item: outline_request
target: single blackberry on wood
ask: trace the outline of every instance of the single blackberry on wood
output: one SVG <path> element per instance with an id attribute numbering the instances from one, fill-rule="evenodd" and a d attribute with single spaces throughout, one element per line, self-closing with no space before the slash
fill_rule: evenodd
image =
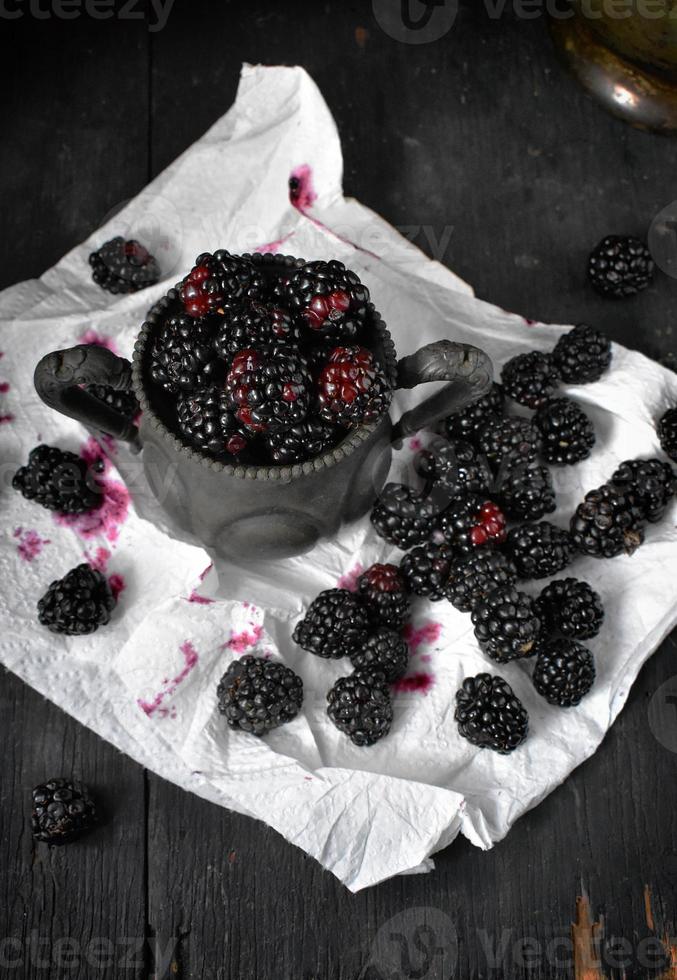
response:
<path id="1" fill-rule="evenodd" d="M 541 631 L 541 622 L 537 614 L 534 602 L 528 595 L 519 591 L 513 586 L 499 586 L 475 603 L 471 614 L 476 638 L 482 650 L 495 661 L 500 663 L 531 656 L 536 652 L 536 644 Z"/>
<path id="2" fill-rule="evenodd" d="M 399 630 L 406 622 L 409 616 L 410 609 L 405 580 L 397 566 L 392 564 L 373 564 L 360 577 L 357 584 L 358 594 L 364 599 L 371 623 Z"/>
<path id="3" fill-rule="evenodd" d="M 30 451 L 27 464 L 14 473 L 12 486 L 26 498 L 50 510 L 65 514 L 80 514 L 99 507 L 103 499 L 102 492 L 96 481 L 95 475 L 82 458 L 70 452 L 42 444 Z"/>
<path id="4" fill-rule="evenodd" d="M 388 542 L 404 550 L 411 548 L 428 540 L 435 527 L 435 522 L 438 515 L 434 502 L 430 496 L 421 494 L 406 485 L 390 483 L 385 486 L 371 513 L 371 521 L 378 534 Z"/>
<path id="5" fill-rule="evenodd" d="M 571 538 L 576 549 L 584 554 L 602 558 L 611 558 L 623 553 L 631 554 L 643 543 L 646 517 L 634 493 L 628 493 L 615 485 L 606 484 L 587 493 L 584 500 L 578 507 L 571 521 Z"/>
<path id="6" fill-rule="evenodd" d="M 480 429 L 490 420 L 495 420 L 503 414 L 504 406 L 504 397 L 503 390 L 500 384 L 494 383 L 487 394 L 445 419 L 442 425 L 442 431 L 452 440 L 459 439 L 473 441 Z"/>
<path id="7" fill-rule="evenodd" d="M 632 236 L 606 236 L 595 248 L 590 255 L 588 265 L 588 277 L 594 288 L 602 295 L 613 298 L 622 298 L 634 295 L 643 290 L 651 283 L 654 275 L 654 263 L 648 248 L 642 240 Z"/>
<path id="8" fill-rule="evenodd" d="M 52 845 L 60 845 L 70 843 L 89 831 L 98 823 L 98 817 L 96 805 L 87 787 L 80 782 L 63 778 L 54 778 L 35 787 L 32 792 L 32 835 L 35 840 Z"/>
<path id="9" fill-rule="evenodd" d="M 453 560 L 454 552 L 450 546 L 445 544 L 437 544 L 431 541 L 416 547 L 404 556 L 400 565 L 400 569 L 407 588 L 413 594 L 426 597 L 433 601 L 444 599 L 445 591 Z"/>
<path id="10" fill-rule="evenodd" d="M 533 420 L 541 435 L 542 441 L 542 454 L 547 462 L 560 465 L 569 465 L 574 464 L 588 457 L 595 442 L 595 433 L 593 423 L 577 403 L 567 398 L 563 397 L 550 400 L 536 412 Z"/>
<path id="11" fill-rule="evenodd" d="M 611 342 L 603 333 L 588 325 L 581 323 L 559 338 L 553 352 L 553 359 L 563 381 L 568 384 L 583 384 L 597 381 L 609 367 L 612 359 Z"/>
<path id="12" fill-rule="evenodd" d="M 550 354 L 534 351 L 513 356 L 503 367 L 501 378 L 505 393 L 514 400 L 521 404 L 533 409 L 539 408 L 552 396 L 559 382 L 559 373 Z"/>
<path id="13" fill-rule="evenodd" d="M 53 581 L 37 604 L 39 622 L 55 633 L 70 635 L 81 635 L 95 632 L 100 626 L 108 623 L 116 602 L 108 582 L 102 573 L 87 564 L 81 564 L 68 572 L 62 579 Z"/>
<path id="14" fill-rule="evenodd" d="M 438 536 L 458 553 L 468 553 L 475 549 L 488 545 L 499 545 L 506 540 L 506 519 L 499 506 L 491 500 L 476 496 L 466 496 L 454 501 L 439 517 L 436 522 L 436 537 Z"/>
<path id="15" fill-rule="evenodd" d="M 541 450 L 541 437 L 538 430 L 530 420 L 514 416 L 508 416 L 488 421 L 478 433 L 476 443 L 479 452 L 485 455 L 494 472 L 498 472 L 502 466 L 511 466 L 519 462 L 534 461 Z"/>
<path id="16" fill-rule="evenodd" d="M 341 677 L 328 692 L 328 716 L 335 726 L 346 735 L 358 746 L 370 746 L 388 734 L 393 720 L 393 709 L 389 690 L 383 674 L 364 671 L 357 671 L 346 677 Z"/>
<path id="17" fill-rule="evenodd" d="M 407 643 L 398 632 L 384 627 L 378 627 L 369 637 L 366 642 L 351 653 L 350 658 L 354 668 L 367 673 L 381 673 L 387 682 L 392 683 L 402 677 L 406 672 L 409 660 L 409 649 Z"/>
<path id="18" fill-rule="evenodd" d="M 187 315 L 180 315 L 171 318 L 164 324 L 152 343 L 150 359 L 150 373 L 152 380 L 170 392 L 189 391 L 205 387 L 216 382 L 217 360 L 213 347 L 213 334 L 210 326 L 197 322 Z"/>
<path id="19" fill-rule="evenodd" d="M 197 257 L 193 269 L 182 281 L 179 287 L 180 296 L 187 314 L 191 317 L 198 319 L 202 318 L 213 312 L 223 312 L 236 306 L 247 299 L 255 299 L 264 295 L 265 285 L 261 274 L 248 258 L 232 255 L 224 249 L 212 253 L 203 253 Z"/>
<path id="20" fill-rule="evenodd" d="M 252 436 L 237 419 L 230 409 L 230 402 L 227 393 L 221 389 L 211 387 L 180 395 L 177 401 L 177 413 L 178 427 L 183 437 L 190 446 L 218 457 L 225 454 L 234 456 L 242 452 L 250 442 Z"/>
<path id="21" fill-rule="evenodd" d="M 476 604 L 496 588 L 514 586 L 517 580 L 517 571 L 511 560 L 503 552 L 482 549 L 454 561 L 445 589 L 445 596 L 455 608 L 462 612 L 471 612 Z"/>
<path id="22" fill-rule="evenodd" d="M 305 615 L 297 624 L 293 633 L 293 641 L 304 649 L 322 658 L 335 659 L 349 655 L 365 643 L 370 626 L 368 612 L 358 596 L 344 589 L 331 589 L 321 592 L 309 607 Z"/>
<path id="23" fill-rule="evenodd" d="M 501 678 L 482 672 L 474 677 L 466 678 L 456 696 L 455 717 L 461 736 L 479 748 L 488 748 L 503 754 L 512 753 L 525 739 L 528 732 L 528 714 L 508 683 Z"/>
<path id="24" fill-rule="evenodd" d="M 536 601 L 536 608 L 546 630 L 550 632 L 556 632 L 573 639 L 592 639 L 599 633 L 604 620 L 604 610 L 600 597 L 588 583 L 574 578 L 566 578 L 552 581 L 542 591 Z"/>
<path id="25" fill-rule="evenodd" d="M 661 418 L 657 426 L 657 432 L 662 450 L 673 460 L 677 462 L 677 407 L 673 407 L 666 412 Z"/>
<path id="26" fill-rule="evenodd" d="M 281 725 L 294 719 L 300 711 L 303 699 L 303 684 L 301 678 L 286 665 L 266 659 L 247 655 L 233 661 L 217 686 L 218 708 L 231 728 L 261 736 Z"/>
<path id="27" fill-rule="evenodd" d="M 230 399 L 230 405 L 237 419 L 251 432 L 273 432 L 291 428 L 304 420 L 312 405 L 312 381 L 307 364 L 302 356 L 292 348 L 280 347 L 269 351 L 249 349 L 238 352 L 233 359 L 226 380 L 225 389 Z"/>
<path id="28" fill-rule="evenodd" d="M 287 429 L 267 433 L 263 439 L 273 462 L 280 465 L 289 465 L 313 459 L 323 454 L 345 436 L 344 431 L 317 418 L 307 417 L 306 419 Z"/>
<path id="29" fill-rule="evenodd" d="M 300 331 L 289 313 L 282 308 L 256 301 L 249 302 L 226 313 L 221 323 L 216 329 L 214 339 L 214 348 L 221 357 L 228 359 L 240 351 L 251 348 L 270 348 L 281 344 L 287 346 L 297 346 L 300 339 Z"/>
<path id="30" fill-rule="evenodd" d="M 549 469 L 534 462 L 530 463 L 525 462 L 516 464 L 499 474 L 500 484 L 497 490 L 497 497 L 505 514 L 510 518 L 520 520 L 537 520 L 556 509 L 556 501 L 554 487 Z"/>
<path id="31" fill-rule="evenodd" d="M 107 242 L 89 255 L 89 263 L 92 269 L 92 279 L 103 289 L 113 294 L 129 294 L 159 282 L 160 271 L 157 261 L 144 246 L 135 240 L 125 241 L 120 235 Z"/>
<path id="32" fill-rule="evenodd" d="M 554 638 L 540 643 L 532 680 L 536 689 L 550 704 L 565 708 L 577 705 L 593 686 L 596 674 L 593 656 L 589 650 L 571 638 Z"/>
<path id="33" fill-rule="evenodd" d="M 341 341 L 355 337 L 366 321 L 368 312 L 369 292 L 357 275 L 337 260 L 308 262 L 289 277 L 284 287 L 284 297 L 290 310 L 299 316 L 309 332 L 315 336 L 327 336 Z"/>
<path id="34" fill-rule="evenodd" d="M 623 462 L 612 476 L 610 482 L 627 494 L 634 495 L 641 509 L 649 522 L 656 523 L 662 519 L 668 506 L 677 492 L 677 476 L 671 465 L 659 459 L 634 459 Z"/>
<path id="35" fill-rule="evenodd" d="M 319 414 L 325 421 L 341 425 L 347 428 L 375 423 L 386 411 L 392 398 L 392 391 L 385 374 L 374 358 L 372 352 L 362 346 L 334 347 L 327 363 L 319 373 L 318 384 Z"/>
<path id="36" fill-rule="evenodd" d="M 575 549 L 570 533 L 546 521 L 538 523 L 524 524 L 514 528 L 507 535 L 506 550 L 514 563 L 520 578 L 527 579 L 537 579 L 551 576 L 561 571 L 570 563 Z"/>

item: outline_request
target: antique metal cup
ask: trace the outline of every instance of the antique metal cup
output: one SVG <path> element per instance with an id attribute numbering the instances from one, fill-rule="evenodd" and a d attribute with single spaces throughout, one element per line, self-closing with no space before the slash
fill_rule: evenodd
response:
<path id="1" fill-rule="evenodd" d="M 189 448 L 170 428 L 169 415 L 158 402 L 148 375 L 150 340 L 159 322 L 177 300 L 176 291 L 170 291 L 150 312 L 138 335 L 132 364 L 97 345 L 81 345 L 46 355 L 35 368 L 35 386 L 40 396 L 51 408 L 142 450 L 144 474 L 154 494 L 176 527 L 189 539 L 199 541 L 217 558 L 234 561 L 284 558 L 304 552 L 322 538 L 332 536 L 342 524 L 367 513 L 385 481 L 390 464 L 390 446 L 409 433 L 434 422 L 485 394 L 492 381 L 492 364 L 485 353 L 474 347 L 445 340 L 433 343 L 398 361 L 390 334 L 376 310 L 369 307 L 369 344 L 384 365 L 393 387 L 409 389 L 428 382 L 445 381 L 445 386 L 393 424 L 388 414 L 375 423 L 350 430 L 341 443 L 318 458 L 292 466 L 264 466 L 228 464 Z M 105 384 L 117 390 L 133 389 L 143 412 L 138 427 L 84 390 L 85 384 Z"/>

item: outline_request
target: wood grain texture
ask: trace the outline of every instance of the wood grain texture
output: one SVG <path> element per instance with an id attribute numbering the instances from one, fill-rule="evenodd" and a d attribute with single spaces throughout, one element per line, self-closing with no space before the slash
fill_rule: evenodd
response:
<path id="1" fill-rule="evenodd" d="M 151 36 L 139 22 L 3 23 L 1 43 L 12 38 L 3 64 L 3 153 L 0 157 L 0 280 L 3 285 L 37 274 L 92 230 L 107 212 L 166 166 L 229 107 L 236 91 L 240 61 L 304 64 L 317 81 L 337 119 L 344 147 L 346 189 L 472 282 L 480 296 L 535 319 L 569 322 L 584 319 L 604 327 L 613 338 L 658 357 L 675 351 L 676 284 L 661 275 L 643 296 L 622 304 L 603 301 L 585 286 L 586 253 L 605 233 L 644 232 L 653 215 L 677 196 L 676 143 L 631 130 L 604 114 L 558 66 L 543 21 L 490 20 L 477 1 L 461 3 L 453 32 L 433 45 L 400 45 L 382 32 L 368 2 L 176 1 L 166 29 Z M 677 673 L 675 640 L 667 641 L 642 672 L 621 715 L 595 756 L 486 854 L 459 840 L 438 856 L 431 875 L 399 878 L 353 897 L 319 866 L 262 824 L 204 803 L 136 767 L 8 676 L 0 677 L 0 735 L 4 743 L 0 820 L 1 912 L 5 936 L 22 938 L 36 927 L 53 942 L 65 937 L 148 935 L 155 955 L 130 972 L 63 971 L 65 976 L 131 976 L 228 980 L 375 980 L 383 976 L 441 980 L 571 980 L 575 974 L 571 928 L 577 897 L 588 896 L 591 921 L 604 921 L 599 971 L 612 980 L 669 977 L 677 932 L 677 759 L 650 732 L 647 706 L 659 686 Z M 81 847 L 35 857 L 26 830 L 26 795 L 47 764 L 76 771 L 102 788 L 111 802 L 111 824 Z M 454 973 L 417 930 L 427 913 L 440 915 L 440 944 L 448 922 L 458 938 Z M 382 936 L 403 936 L 389 974 L 383 970 Z M 0 976 L 39 977 L 27 971 L 0 968 Z"/>

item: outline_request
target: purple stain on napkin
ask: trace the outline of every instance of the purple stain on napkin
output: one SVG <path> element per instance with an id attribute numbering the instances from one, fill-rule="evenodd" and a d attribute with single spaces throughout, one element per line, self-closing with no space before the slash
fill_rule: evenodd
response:
<path id="1" fill-rule="evenodd" d="M 187 640 L 181 644 L 180 649 L 184 659 L 184 668 L 174 677 L 163 680 L 163 689 L 150 702 L 142 699 L 137 699 L 137 703 L 147 716 L 151 717 L 157 712 L 160 717 L 177 717 L 175 708 L 171 709 L 161 708 L 164 700 L 174 694 L 179 685 L 188 677 L 199 661 L 199 656 L 191 641 Z"/>
<path id="2" fill-rule="evenodd" d="M 289 196 L 291 204 L 303 214 L 310 208 L 317 198 L 313 185 L 313 179 L 311 167 L 307 164 L 302 164 L 293 170 L 289 178 Z"/>
<path id="3" fill-rule="evenodd" d="M 72 528 L 85 541 L 95 537 L 103 537 L 111 543 L 117 542 L 121 528 L 127 519 L 131 497 L 123 483 L 109 479 L 105 475 L 111 465 L 105 455 L 98 440 L 91 436 L 81 449 L 80 454 L 87 464 L 95 470 L 97 477 L 97 483 L 103 498 L 101 504 L 96 508 L 81 514 L 54 514 L 53 518 L 58 525 Z"/>
<path id="4" fill-rule="evenodd" d="M 17 546 L 17 552 L 23 561 L 30 562 L 40 555 L 44 546 L 51 543 L 51 539 L 44 539 L 33 529 L 24 530 L 21 528 L 17 528 L 14 533 L 14 537 L 18 539 Z"/>
<path id="5" fill-rule="evenodd" d="M 431 621 L 425 621 L 419 628 L 410 623 L 405 626 L 403 631 L 403 635 L 408 644 L 412 654 L 416 654 L 422 645 L 428 645 L 435 642 L 439 639 L 442 629 L 442 624 Z"/>
<path id="6" fill-rule="evenodd" d="M 78 339 L 78 344 L 90 344 L 103 347 L 115 354 L 119 353 L 112 338 L 103 334 L 99 334 L 94 328 L 90 328 L 84 331 Z"/>
<path id="7" fill-rule="evenodd" d="M 393 690 L 397 693 L 418 693 L 427 694 L 434 684 L 434 678 L 432 674 L 424 672 L 418 672 L 413 674 L 408 675 L 393 683 Z"/>
<path id="8" fill-rule="evenodd" d="M 222 645 L 222 649 L 230 649 L 239 654 L 243 654 L 251 647 L 255 646 L 261 637 L 263 632 L 263 627 L 260 625 L 250 624 L 251 631 L 245 629 L 239 632 L 231 632 L 230 638 L 226 643 Z"/>
<path id="9" fill-rule="evenodd" d="M 364 570 L 363 565 L 358 561 L 351 569 L 339 577 L 337 581 L 337 587 L 354 593 L 357 589 L 357 583 Z"/>
<path id="10" fill-rule="evenodd" d="M 273 241 L 257 247 L 254 251 L 261 254 L 272 253 L 276 253 L 280 252 L 282 246 L 293 236 L 294 232 L 292 231 Z"/>

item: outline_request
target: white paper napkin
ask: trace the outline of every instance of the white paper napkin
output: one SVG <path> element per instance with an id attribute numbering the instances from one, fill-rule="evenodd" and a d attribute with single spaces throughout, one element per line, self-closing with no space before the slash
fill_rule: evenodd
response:
<path id="1" fill-rule="evenodd" d="M 591 642 L 599 670 L 595 688 L 579 707 L 566 712 L 549 706 L 533 691 L 525 663 L 512 663 L 499 669 L 528 707 L 532 728 L 526 744 L 508 758 L 477 750 L 459 737 L 453 719 L 454 693 L 465 676 L 496 667 L 479 652 L 468 618 L 445 603 L 416 602 L 410 638 L 412 657 L 410 676 L 395 697 L 395 721 L 389 737 L 370 749 L 355 748 L 325 717 L 326 691 L 349 666 L 321 661 L 295 647 L 290 638 L 293 624 L 319 590 L 348 582 L 372 562 L 398 556 L 361 520 L 299 559 L 220 571 L 219 591 L 228 598 L 214 601 L 206 551 L 176 539 L 145 485 L 140 459 L 107 438 L 97 447 L 82 427 L 46 409 L 32 390 L 32 370 L 43 353 L 86 340 L 105 343 L 128 358 L 146 309 L 207 250 L 276 250 L 309 258 L 338 257 L 361 275 L 392 332 L 400 355 L 442 336 L 484 347 L 498 367 L 517 351 L 550 349 L 564 328 L 531 323 L 474 298 L 470 287 L 443 266 L 431 261 L 370 210 L 342 196 L 342 152 L 333 119 L 314 84 L 301 68 L 244 67 L 236 103 L 207 133 L 108 223 L 43 276 L 0 293 L 0 446 L 3 471 L 0 558 L 4 602 L 0 614 L 0 660 L 31 685 L 149 769 L 210 800 L 266 821 L 355 891 L 396 874 L 432 868 L 431 854 L 461 834 L 486 849 L 595 750 L 623 703 L 642 664 L 677 622 L 677 508 L 647 534 L 647 542 L 635 555 L 604 562 L 579 557 L 570 572 L 589 581 L 602 593 L 608 617 L 600 638 Z M 677 397 L 676 376 L 636 353 L 614 345 L 613 369 L 598 383 L 568 390 L 593 416 L 599 440 L 591 460 L 555 472 L 560 507 L 553 520 L 563 524 L 585 491 L 603 482 L 622 458 L 659 453 L 653 422 Z M 260 740 L 228 729 L 216 711 L 215 686 L 230 662 L 247 651 L 282 659 L 304 677 L 304 710 L 295 721 Z M 102 447 L 107 455 L 106 503 L 95 519 L 57 519 L 11 490 L 11 475 L 39 441 L 92 454 Z M 34 605 L 51 580 L 87 559 L 113 576 L 121 597 L 111 624 L 90 637 L 61 638 L 38 626 Z M 161 261 L 164 281 L 140 294 L 116 299 L 92 284 L 86 259 L 91 249 L 117 233 L 142 240 Z M 396 396 L 394 416 L 423 396 L 421 389 Z M 290 174 L 301 183 L 296 207 L 288 199 Z M 417 440 L 409 440 L 399 460 L 414 452 Z"/>

